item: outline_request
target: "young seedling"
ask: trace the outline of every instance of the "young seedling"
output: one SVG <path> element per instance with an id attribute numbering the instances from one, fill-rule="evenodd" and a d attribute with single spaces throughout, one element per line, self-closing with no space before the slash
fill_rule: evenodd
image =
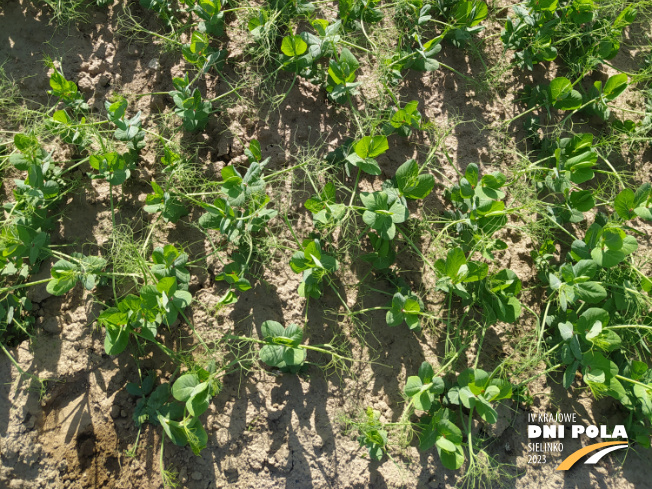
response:
<path id="1" fill-rule="evenodd" d="M 364 192 L 360 193 L 360 197 L 365 209 L 362 217 L 365 223 L 377 232 L 380 237 L 385 240 L 393 240 L 396 233 L 396 225 L 405 222 L 409 216 L 409 211 L 396 196 L 381 191 L 372 193 Z"/>
<path id="2" fill-rule="evenodd" d="M 358 424 L 358 433 L 359 431 L 358 441 L 361 447 L 366 447 L 368 456 L 373 460 L 380 461 L 387 452 L 388 438 L 388 432 L 384 429 L 380 419 L 380 413 L 371 408 L 367 408 L 366 413 L 366 421 Z"/>
<path id="3" fill-rule="evenodd" d="M 335 199 L 336 191 L 335 186 L 332 182 L 328 182 L 324 187 L 322 192 L 317 195 L 314 195 L 303 204 L 313 215 L 313 220 L 318 227 L 325 227 L 336 223 L 342 219 L 346 212 L 346 205 L 335 203 Z"/>
<path id="4" fill-rule="evenodd" d="M 198 88 L 191 89 L 191 84 L 187 72 L 183 78 L 173 78 L 173 84 L 176 90 L 169 92 L 176 106 L 175 112 L 183 121 L 183 126 L 185 130 L 190 132 L 195 131 L 202 130 L 208 122 L 208 118 L 212 111 L 212 104 L 208 101 L 203 100 Z"/>
<path id="5" fill-rule="evenodd" d="M 259 353 L 260 359 L 268 365 L 279 369 L 283 372 L 296 373 L 302 368 L 306 358 L 306 350 L 298 347 L 303 339 L 303 331 L 299 326 L 292 324 L 284 328 L 279 322 L 267 320 L 262 324 L 261 329 L 263 339 L 267 344 L 262 347 Z"/>
<path id="6" fill-rule="evenodd" d="M 365 136 L 353 145 L 354 152 L 350 154 L 346 157 L 347 167 L 347 173 L 349 170 L 348 165 L 356 167 L 360 170 L 368 174 L 375 175 L 381 175 L 381 168 L 375 158 L 385 153 L 389 148 L 388 141 L 386 136 Z"/>
<path id="7" fill-rule="evenodd" d="M 70 261 L 63 259 L 59 260 L 52 265 L 51 272 L 52 280 L 48 282 L 46 289 L 48 293 L 59 296 L 65 294 L 70 290 L 80 281 L 86 290 L 92 290 L 98 282 L 98 274 L 103 270 L 106 265 L 106 260 L 100 257 L 92 256 L 85 256 L 79 253 L 73 253 Z"/>
<path id="8" fill-rule="evenodd" d="M 144 211 L 151 214 L 161 212 L 160 217 L 166 222 L 176 223 L 182 217 L 188 215 L 189 211 L 184 207 L 179 198 L 173 195 L 168 191 L 163 189 L 154 181 L 150 182 L 155 193 L 146 195 Z"/>
<path id="9" fill-rule="evenodd" d="M 331 59 L 329 63 L 328 75 L 326 83 L 326 90 L 332 100 L 338 103 L 343 104 L 350 100 L 351 96 L 357 95 L 357 88 L 361 82 L 355 82 L 356 76 L 356 70 L 359 68 L 360 64 L 350 50 L 343 47 L 338 59 Z"/>
<path id="10" fill-rule="evenodd" d="M 105 106 L 108 115 L 108 119 L 117 127 L 114 133 L 114 137 L 119 141 L 126 143 L 128 149 L 135 155 L 139 151 L 145 147 L 145 133 L 142 129 L 141 114 L 140 110 L 131 120 L 126 117 L 127 101 L 122 97 L 118 97 L 112 102 L 106 101 Z"/>
<path id="11" fill-rule="evenodd" d="M 290 262 L 290 266 L 295 273 L 302 273 L 302 281 L 298 289 L 299 296 L 308 298 L 309 296 L 317 300 L 321 295 L 321 290 L 320 285 L 324 278 L 338 269 L 338 263 L 335 258 L 323 252 L 319 240 L 311 240 L 307 239 L 302 244 L 302 250 L 294 253 Z"/>

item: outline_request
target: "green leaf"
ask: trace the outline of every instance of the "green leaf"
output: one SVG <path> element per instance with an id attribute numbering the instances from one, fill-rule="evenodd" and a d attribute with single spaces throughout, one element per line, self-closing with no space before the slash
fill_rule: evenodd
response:
<path id="1" fill-rule="evenodd" d="M 614 208 L 620 217 L 625 220 L 629 220 L 636 216 L 634 210 L 636 207 L 635 197 L 635 193 L 630 189 L 625 189 L 619 193 L 614 202 Z"/>
<path id="2" fill-rule="evenodd" d="M 298 325 L 294 324 L 290 324 L 284 331 L 284 336 L 290 339 L 292 343 L 291 344 L 296 347 L 302 342 L 303 338 L 303 331 Z"/>
<path id="3" fill-rule="evenodd" d="M 476 409 L 479 415 L 482 419 L 488 423 L 493 424 L 497 422 L 498 416 L 495 410 L 485 398 L 484 396 L 478 396 L 478 401 L 476 405 Z"/>
<path id="4" fill-rule="evenodd" d="M 359 157 L 364 159 L 369 158 L 375 158 L 386 152 L 389 148 L 388 141 L 386 136 L 367 136 L 358 141 L 354 146 L 354 151 Z"/>
<path id="5" fill-rule="evenodd" d="M 287 366 L 300 366 L 305 361 L 306 355 L 306 350 L 297 348 L 285 348 L 283 355 L 283 360 Z"/>
<path id="6" fill-rule="evenodd" d="M 614 250 L 608 249 L 604 250 L 598 247 L 599 248 L 594 248 L 591 252 L 591 256 L 594 261 L 599 265 L 605 268 L 610 268 L 615 266 L 622 262 L 626 257 L 625 253 L 619 250 Z"/>
<path id="7" fill-rule="evenodd" d="M 303 54 L 308 50 L 308 46 L 304 40 L 299 36 L 290 35 L 285 37 L 282 42 L 281 46 L 281 50 L 286 56 L 291 57 L 299 56 Z"/>
<path id="8" fill-rule="evenodd" d="M 626 74 L 621 73 L 610 77 L 605 84 L 603 91 L 604 98 L 609 101 L 611 101 L 619 95 L 627 88 L 628 84 L 628 78 Z"/>
<path id="9" fill-rule="evenodd" d="M 163 429 L 166 434 L 175 445 L 181 446 L 185 446 L 188 442 L 185 429 L 180 422 L 169 419 L 160 414 L 157 414 L 157 417 Z"/>
<path id="10" fill-rule="evenodd" d="M 456 445 L 449 440 L 442 436 L 438 437 L 436 443 L 437 448 L 445 451 L 454 453 L 456 450 Z"/>
<path id="11" fill-rule="evenodd" d="M 264 340 L 267 341 L 276 337 L 280 337 L 284 336 L 285 329 L 280 323 L 271 320 L 267 320 L 261 325 L 261 329 L 262 335 Z"/>
<path id="12" fill-rule="evenodd" d="M 476 187 L 479 181 L 479 169 L 476 163 L 470 163 L 466 168 L 464 177 L 470 185 L 472 189 Z"/>
<path id="13" fill-rule="evenodd" d="M 198 417 L 193 417 L 185 426 L 185 434 L 189 445 L 195 455 L 199 455 L 202 449 L 206 447 L 208 439 L 208 436 Z"/>
<path id="14" fill-rule="evenodd" d="M 463 449 L 459 444 L 455 446 L 456 449 L 454 453 L 448 452 L 437 447 L 440 458 L 443 465 L 447 468 L 451 470 L 456 470 L 460 468 L 463 464 L 465 459 Z"/>
<path id="15" fill-rule="evenodd" d="M 47 284 L 46 289 L 48 293 L 59 296 L 64 294 L 73 288 L 76 284 L 78 280 L 79 266 L 64 259 L 57 261 L 52 267 L 51 272 L 52 280 Z"/>
<path id="16" fill-rule="evenodd" d="M 563 375 L 563 384 L 566 389 L 570 388 L 575 377 L 575 375 L 580 364 L 578 360 L 575 360 L 572 365 L 566 368 Z"/>
<path id="17" fill-rule="evenodd" d="M 575 110 L 581 108 L 583 101 L 582 96 L 579 92 L 575 90 L 571 90 L 571 92 L 562 100 L 556 102 L 552 105 L 557 109 L 567 111 Z"/>
<path id="18" fill-rule="evenodd" d="M 404 163 L 398 168 L 395 176 L 398 188 L 405 197 L 409 199 L 423 199 L 431 192 L 434 187 L 434 177 L 429 174 L 425 174 L 419 175 L 419 167 L 415 160 L 411 159 Z"/>
<path id="19" fill-rule="evenodd" d="M 620 250 L 627 255 L 628 255 L 634 252 L 638 249 L 638 244 L 635 237 L 631 236 L 626 236 L 622 242 L 622 246 Z"/>
<path id="20" fill-rule="evenodd" d="M 259 354 L 260 358 L 265 364 L 272 366 L 277 366 L 283 363 L 284 348 L 280 345 L 266 345 L 261 348 Z"/>
<path id="21" fill-rule="evenodd" d="M 346 161 L 352 165 L 359 168 L 364 172 L 371 175 L 380 175 L 382 171 L 376 160 L 372 158 L 363 158 L 359 157 L 356 153 L 347 156 Z"/>
<path id="22" fill-rule="evenodd" d="M 108 355 L 117 355 L 123 352 L 127 348 L 130 332 L 128 328 L 106 323 L 105 325 L 106 329 L 105 343 L 104 344 L 105 350 Z"/>
<path id="23" fill-rule="evenodd" d="M 186 403 L 186 407 L 191 416 L 199 416 L 205 412 L 209 407 L 211 395 L 208 381 L 197 385 L 193 390 L 190 397 Z"/>
<path id="24" fill-rule="evenodd" d="M 410 376 L 407 380 L 404 389 L 405 394 L 410 397 L 414 396 L 420 392 L 423 386 L 422 379 L 418 376 Z"/>
<path id="25" fill-rule="evenodd" d="M 580 283 L 575 285 L 575 289 L 579 298 L 584 301 L 591 304 L 599 302 L 607 298 L 607 293 L 603 286 L 597 282 L 591 281 Z"/>
<path id="26" fill-rule="evenodd" d="M 576 281 L 585 281 L 589 280 L 593 278 L 597 272 L 597 263 L 589 259 L 581 260 L 572 267 L 573 272 Z"/>
<path id="27" fill-rule="evenodd" d="M 488 17 L 488 8 L 486 3 L 476 0 L 472 1 L 463 1 L 458 3 L 455 12 L 454 17 L 457 23 L 461 24 L 467 27 L 475 27 Z"/>
<path id="28" fill-rule="evenodd" d="M 191 396 L 195 387 L 200 384 L 199 380 L 195 374 L 189 373 L 178 378 L 174 383 L 172 390 L 172 394 L 175 399 L 182 402 L 186 402 Z"/>
<path id="29" fill-rule="evenodd" d="M 595 205 L 595 201 L 593 197 L 593 192 L 589 190 L 584 190 L 580 191 L 575 191 L 570 193 L 569 200 L 571 207 L 576 209 L 582 212 L 587 212 L 592 209 Z"/>
<path id="30" fill-rule="evenodd" d="M 553 103 L 562 100 L 567 97 L 570 93 L 572 89 L 572 85 L 570 81 L 565 77 L 557 77 L 551 81 L 549 87 L 550 93 Z"/>
<path id="31" fill-rule="evenodd" d="M 461 248 L 457 247 L 449 251 L 446 259 L 444 272 L 446 276 L 450 278 L 454 281 L 458 280 L 460 274 L 460 270 L 467 262 L 465 255 Z"/>

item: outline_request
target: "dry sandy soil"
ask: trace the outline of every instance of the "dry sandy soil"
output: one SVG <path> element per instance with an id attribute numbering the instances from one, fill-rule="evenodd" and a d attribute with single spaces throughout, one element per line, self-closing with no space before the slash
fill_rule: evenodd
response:
<path id="1" fill-rule="evenodd" d="M 419 452 L 414 443 L 390 460 L 368 461 L 354 434 L 345 432 L 341 415 L 354 416 L 369 405 L 380 412 L 384 421 L 397 421 L 403 409 L 402 386 L 425 359 L 436 365 L 442 350 L 436 332 L 406 333 L 406 329 L 385 327 L 382 311 L 367 317 L 366 345 L 377 350 L 377 364 L 356 364 L 342 379 L 313 366 L 303 375 L 272 375 L 262 368 L 247 375 L 230 374 L 202 420 L 209 434 L 208 447 L 197 457 L 188 449 L 165 444 L 164 466 L 177 472 L 181 487 L 204 489 L 220 487 L 255 488 L 452 488 L 464 473 L 443 469 L 435 451 Z M 161 432 L 150 425 L 143 430 L 135 457 L 125 455 L 137 437 L 132 418 L 136 400 L 125 391 L 125 384 L 139 379 L 135 364 L 129 352 L 112 358 L 103 351 L 103 331 L 93 323 L 102 308 L 95 302 L 97 296 L 77 288 L 61 298 L 48 295 L 44 285 L 30 292 L 37 318 L 35 336 L 10 350 L 23 369 L 48 380 L 44 393 L 18 381 L 17 369 L 2 355 L 0 361 L 0 488 L 162 488 L 159 466 Z M 26 100 L 47 104 L 48 70 L 42 60 L 45 54 L 61 60 L 68 78 L 74 80 L 95 109 L 102 109 L 105 97 L 113 93 L 135 94 L 171 90 L 170 79 L 184 71 L 183 61 L 152 43 L 129 42 L 115 32 L 119 8 L 88 8 L 88 22 L 56 28 L 48 23 L 48 13 L 26 0 L 0 0 L 0 60 Z M 528 464 L 527 413 L 572 411 L 587 424 L 622 422 L 626 413 L 609 399 L 595 401 L 585 389 L 563 390 L 559 374 L 533 382 L 534 403 L 528 406 L 509 402 L 500 407 L 500 420 L 488 433 L 487 452 L 504 466 L 504 486 L 523 488 L 650 488 L 651 451 L 639 449 L 608 457 L 595 467 L 580 465 L 567 472 L 554 471 L 562 456 L 553 454 L 545 465 Z M 192 137 L 206 176 L 216 175 L 225 164 L 243 162 L 243 142 L 258 138 L 273 171 L 291 162 L 296 148 L 324 143 L 328 150 L 342 142 L 351 124 L 346 111 L 325 102 L 324 92 L 305 82 L 298 83 L 276 112 L 234 106 L 213 119 L 202 135 Z M 502 143 L 478 127 L 491 125 L 517 111 L 508 95 L 485 100 L 466 87 L 462 79 L 447 70 L 426 74 L 410 74 L 400 92 L 404 100 L 418 100 L 426 118 L 442 128 L 453 128 L 443 142 L 454 166 L 462 169 L 472 162 L 509 169 L 510 160 L 497 150 Z M 213 314 L 212 308 L 226 288 L 213 279 L 222 267 L 217 260 L 195 273 L 190 287 L 197 301 L 189 315 L 206 341 L 216 340 L 226 333 L 248 334 L 269 318 L 288 324 L 303 321 L 303 301 L 295 294 L 300 279 L 287 267 L 287 260 L 272 260 L 237 304 Z M 53 244 L 71 243 L 76 250 L 96 253 L 110 234 L 111 221 L 106 183 L 88 181 L 81 171 L 75 176 L 84 181 L 62 207 L 63 219 L 53 234 Z M 137 174 L 123 186 L 117 218 L 119 223 L 133 223 L 137 233 L 148 217 L 140 209 L 151 178 L 157 174 L 156 152 L 146 152 Z M 480 366 L 489 371 L 513 352 L 512 346 L 533 323 L 531 317 L 514 326 L 498 325 L 488 330 Z M 530 239 L 509 231 L 504 237 L 511 247 L 499 255 L 500 265 L 517 271 L 527 288 L 535 282 Z M 311 344 L 328 342 L 339 328 L 351 332 L 325 311 L 340 309 L 339 299 L 329 291 L 309 315 Z M 379 162 L 389 177 L 406 158 L 427 152 L 429 142 L 417 135 L 396 141 Z M 197 255 L 204 252 L 203 236 L 184 224 L 157 229 L 156 243 L 181 243 Z M 310 232 L 310 215 L 302 205 L 308 195 L 299 182 L 288 180 L 286 204 L 299 231 Z M 342 273 L 342 290 L 349 306 L 382 306 L 384 298 L 357 297 L 355 271 Z M 473 74 L 480 62 L 463 51 L 448 46 L 440 59 L 462 73 Z M 399 263 L 411 281 L 427 293 L 424 299 L 436 305 L 431 276 L 418 279 L 421 264 L 399 257 Z M 134 101 L 151 129 L 148 117 L 171 105 L 168 98 L 159 96 Z M 171 374 L 158 354 L 148 354 L 139 367 L 160 369 L 163 377 Z M 516 85 L 553 76 L 553 66 L 548 73 L 541 68 L 514 81 Z M 440 210 L 447 205 L 434 194 L 421 205 Z M 566 455 L 586 444 L 587 439 L 567 440 Z M 209 95 L 227 91 L 220 83 L 209 82 L 205 88 Z M 442 154 L 442 172 L 452 179 L 456 175 Z M 187 334 L 178 326 L 169 335 L 188 342 Z M 523 299 L 531 308 L 540 308 L 535 294 Z M 624 51 L 613 63 L 631 63 L 631 55 Z M 51 263 L 46 261 L 36 279 L 48 277 Z M 158 25 L 152 15 L 135 6 L 134 12 L 151 17 L 151 27 Z M 379 279 L 375 287 L 391 291 L 391 285 Z M 366 355 L 368 350 L 354 345 L 354 355 Z M 232 56 L 237 57 L 237 43 L 232 40 Z M 639 238 L 643 246 L 649 246 L 649 236 Z M 453 119 L 475 122 L 451 125 Z M 371 180 L 361 183 L 371 189 L 376 184 Z"/>

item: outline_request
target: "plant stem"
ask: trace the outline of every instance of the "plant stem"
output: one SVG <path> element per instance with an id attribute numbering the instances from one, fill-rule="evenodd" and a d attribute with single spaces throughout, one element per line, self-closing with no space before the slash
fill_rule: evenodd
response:
<path id="1" fill-rule="evenodd" d="M 617 374 L 613 376 L 620 380 L 622 380 L 643 387 L 648 390 L 652 391 L 652 386 L 643 383 L 630 378 L 626 377 Z"/>

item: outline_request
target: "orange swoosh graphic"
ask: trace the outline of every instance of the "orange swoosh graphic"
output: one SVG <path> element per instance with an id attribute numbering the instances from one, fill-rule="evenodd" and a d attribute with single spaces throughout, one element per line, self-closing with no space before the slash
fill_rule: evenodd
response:
<path id="1" fill-rule="evenodd" d="M 591 445 L 582 448 L 578 450 L 570 455 L 558 466 L 556 470 L 567 470 L 571 468 L 577 461 L 585 455 L 591 452 L 604 447 L 620 444 L 627 444 L 627 441 L 613 441 L 611 442 L 604 442 Z"/>

